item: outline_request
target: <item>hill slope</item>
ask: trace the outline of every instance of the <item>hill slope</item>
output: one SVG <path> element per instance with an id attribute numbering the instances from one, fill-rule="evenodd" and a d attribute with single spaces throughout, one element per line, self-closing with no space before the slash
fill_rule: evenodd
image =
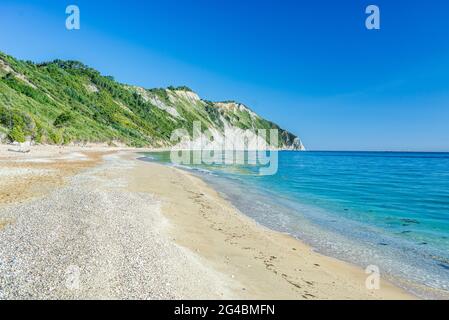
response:
<path id="1" fill-rule="evenodd" d="M 248 130 L 265 129 L 279 129 L 280 141 L 278 148 L 303 150 L 302 142 L 293 134 L 280 128 L 275 124 L 262 118 L 243 105 L 235 102 L 211 102 L 200 99 L 196 93 L 186 87 L 159 89 L 147 89 L 118 83 L 111 77 L 102 76 L 99 72 L 76 61 L 66 61 L 56 60 L 52 62 L 37 64 L 27 61 L 20 61 L 0 52 L 0 138 L 19 141 L 28 136 L 38 143 L 61 144 L 95 142 L 121 143 L 132 146 L 168 147 L 174 143 L 169 140 L 174 129 L 184 128 L 192 133 L 194 121 L 200 121 L 202 130 L 211 129 L 218 136 L 229 130 L 238 135 Z"/>

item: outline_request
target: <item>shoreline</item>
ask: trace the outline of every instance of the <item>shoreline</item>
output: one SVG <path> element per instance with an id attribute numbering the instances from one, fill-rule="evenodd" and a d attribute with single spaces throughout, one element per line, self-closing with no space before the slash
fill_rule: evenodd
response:
<path id="1" fill-rule="evenodd" d="M 178 170 L 186 174 L 191 175 L 199 179 L 210 188 L 215 190 L 218 197 L 222 197 L 241 215 L 249 219 L 259 227 L 264 229 L 290 237 L 299 242 L 320 255 L 339 261 L 354 267 L 360 271 L 365 272 L 364 266 L 372 265 L 368 259 L 363 265 L 360 260 L 350 256 L 339 255 L 334 252 L 321 250 L 320 246 L 316 246 L 312 238 L 304 238 L 300 235 L 293 233 L 286 229 L 273 227 L 273 224 L 266 223 L 267 219 L 261 219 L 251 211 L 251 206 L 242 205 L 242 202 L 250 203 L 253 201 L 264 202 L 263 199 L 240 195 L 239 191 L 245 193 L 244 189 L 234 186 L 239 192 L 229 191 L 227 183 L 221 182 L 217 183 L 215 175 L 202 174 L 202 170 L 190 170 L 189 168 L 181 166 L 173 166 L 168 163 L 150 160 L 146 162 L 160 165 Z M 449 292 L 444 290 L 432 287 L 414 280 L 406 276 L 400 276 L 394 273 L 381 272 L 382 279 L 393 286 L 398 288 L 415 299 L 431 299 L 444 300 L 449 298 Z M 320 232 L 317 227 L 314 234 L 315 235 Z M 384 265 L 382 270 L 388 269 Z M 234 196 L 238 199 L 234 202 Z M 230 181 L 228 185 L 233 186 Z M 301 224 L 296 224 L 296 226 L 301 226 Z M 309 233 L 308 236 L 313 235 Z"/>
<path id="2" fill-rule="evenodd" d="M 271 230 L 242 213 L 199 177 L 183 170 L 152 162 L 140 161 L 146 165 L 145 170 L 140 170 L 132 189 L 149 191 L 163 199 L 162 211 L 175 226 L 171 232 L 176 242 L 212 262 L 216 269 L 242 282 L 241 296 L 245 299 L 417 299 L 417 297 L 381 278 L 381 290 L 366 290 L 365 285 L 366 275 L 363 269 L 349 263 L 317 253 L 313 248 L 291 235 Z M 169 177 L 169 182 L 161 184 L 162 176 Z M 194 204 L 189 204 L 185 209 L 188 199 L 193 200 Z M 213 212 L 219 208 L 221 213 Z"/>
<path id="3" fill-rule="evenodd" d="M 82 148 L 66 147 L 62 149 L 42 147 L 29 154 L 9 156 L 6 160 L 0 153 L 0 167 L 9 162 L 7 173 L 17 174 L 11 163 L 24 168 L 56 170 L 58 179 L 56 183 L 32 175 L 20 176 L 29 186 L 40 187 L 37 194 L 22 194 L 6 205 L 0 196 L 0 244 L 0 259 L 10 254 L 15 260 L 24 261 L 20 266 L 29 272 L 42 272 L 41 278 L 47 280 L 37 282 L 33 298 L 133 298 L 262 299 L 417 299 L 410 294 L 386 281 L 381 281 L 381 289 L 369 291 L 365 288 L 366 275 L 362 269 L 348 263 L 319 254 L 296 238 L 265 228 L 240 212 L 201 179 L 185 171 L 157 164 L 136 160 L 136 154 L 144 150 L 128 148 Z M 48 275 L 46 270 L 69 262 L 63 253 L 56 255 L 50 250 L 59 240 L 72 255 L 73 260 L 86 259 L 77 262 L 86 274 L 88 288 L 94 282 L 94 288 L 73 292 L 62 288 L 51 293 L 46 291 L 48 283 L 60 283 L 61 270 Z M 104 269 L 120 274 L 122 267 L 130 267 L 123 260 L 123 254 L 137 260 L 137 250 L 159 259 L 145 261 L 143 265 L 135 266 L 134 277 L 148 277 L 148 270 L 156 270 L 157 277 L 141 286 L 149 286 L 159 294 L 150 295 L 137 288 L 133 278 L 125 283 L 118 279 L 103 276 Z M 3 274 L 13 277 L 1 276 L 0 282 L 11 286 L 11 281 L 22 290 L 8 292 L 13 297 L 24 298 L 31 278 L 14 279 L 15 265 L 6 265 Z M 74 205 L 78 197 L 87 197 L 86 192 L 96 194 L 97 190 L 90 188 L 98 183 L 99 196 L 91 200 L 92 205 L 87 207 L 89 215 L 85 216 Z M 10 242 L 23 241 L 25 229 L 40 241 L 25 242 L 34 249 L 19 253 L 8 247 Z M 86 262 L 94 259 L 90 250 L 99 245 L 110 249 L 110 253 L 100 248 L 100 265 L 93 267 Z M 103 201 L 110 198 L 114 201 L 118 197 L 130 207 L 114 206 Z M 46 239 L 44 228 L 62 230 L 54 235 L 56 239 Z M 42 211 L 42 207 L 67 206 L 58 211 Z M 64 242 L 69 234 L 79 234 L 72 244 Z M 44 248 L 43 256 L 29 257 L 32 252 L 39 252 Z M 152 238 L 153 244 L 140 239 L 136 250 L 136 239 Z M 33 269 L 24 262 L 38 260 Z M 95 210 L 97 202 L 106 208 Z M 83 160 L 79 153 L 92 155 Z M 66 219 L 67 223 L 60 225 L 58 219 Z M 127 214 L 126 220 L 122 220 L 122 212 Z M 131 224 L 132 228 L 123 229 L 124 225 Z M 154 248 L 155 241 L 162 246 Z M 113 221 L 106 217 L 112 213 Z M 166 280 L 171 286 L 166 289 Z M 112 283 L 121 289 L 116 290 Z"/>

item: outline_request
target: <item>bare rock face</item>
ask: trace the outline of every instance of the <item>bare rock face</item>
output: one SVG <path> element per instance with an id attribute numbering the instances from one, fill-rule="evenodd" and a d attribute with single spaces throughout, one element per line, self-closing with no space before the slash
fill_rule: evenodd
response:
<path id="1" fill-rule="evenodd" d="M 306 151 L 306 149 L 302 142 L 299 138 L 295 138 L 292 145 L 293 150 L 304 151 Z"/>

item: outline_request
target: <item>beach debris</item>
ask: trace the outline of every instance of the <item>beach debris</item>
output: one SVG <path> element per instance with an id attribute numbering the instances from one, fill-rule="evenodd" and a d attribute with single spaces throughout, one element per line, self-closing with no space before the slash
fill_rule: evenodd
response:
<path id="1" fill-rule="evenodd" d="M 29 141 L 27 141 L 22 143 L 16 142 L 15 142 L 11 144 L 17 147 L 16 149 L 8 149 L 9 152 L 25 153 L 29 153 L 31 150 L 31 142 Z"/>

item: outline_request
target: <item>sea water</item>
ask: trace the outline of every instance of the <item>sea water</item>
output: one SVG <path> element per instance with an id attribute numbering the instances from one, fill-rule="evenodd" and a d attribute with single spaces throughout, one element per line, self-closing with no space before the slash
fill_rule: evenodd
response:
<path id="1" fill-rule="evenodd" d="M 378 267 L 382 275 L 422 297 L 439 297 L 442 292 L 449 291 L 449 153 L 344 152 L 284 152 L 279 152 L 278 172 L 274 175 L 258 176 L 258 167 L 251 165 L 199 165 L 182 167 L 199 175 L 244 213 L 263 225 L 279 231 L 288 233 L 308 243 L 320 252 L 365 267 L 373 265 Z M 150 153 L 145 155 L 147 160 L 170 164 L 170 153 Z"/>

